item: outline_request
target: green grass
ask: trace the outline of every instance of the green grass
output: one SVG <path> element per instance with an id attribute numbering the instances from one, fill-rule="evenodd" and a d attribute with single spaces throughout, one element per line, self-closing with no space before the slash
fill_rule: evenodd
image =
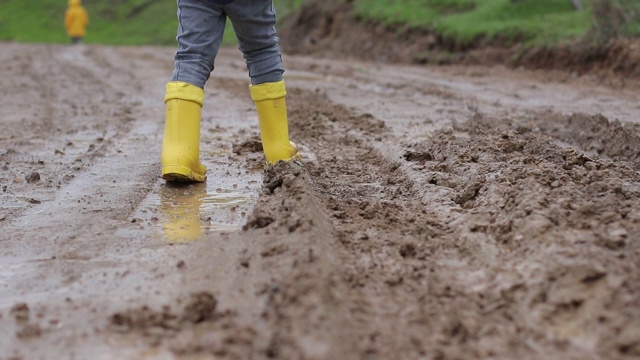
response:
<path id="1" fill-rule="evenodd" d="M 581 12 L 575 11 L 569 0 L 522 0 L 515 2 L 509 0 L 356 0 L 356 14 L 362 18 L 369 19 L 391 25 L 401 24 L 414 28 L 428 28 L 462 44 L 471 43 L 479 39 L 490 41 L 498 39 L 507 41 L 522 40 L 529 45 L 543 45 L 552 44 L 565 39 L 583 36 L 592 27 L 592 16 L 589 8 Z"/>
<path id="2" fill-rule="evenodd" d="M 141 45 L 145 44 L 174 45 L 177 30 L 176 5 L 175 0 L 160 1 L 148 0 L 94 0 L 83 2 L 90 18 L 84 43 L 94 43 L 118 45 Z M 0 40 L 23 42 L 54 43 L 67 43 L 68 39 L 63 26 L 64 15 L 67 5 L 67 0 L 0 0 Z M 303 0 L 277 0 L 273 1 L 280 17 L 300 6 Z M 228 22 L 223 43 L 229 45 L 236 44 L 235 33 Z"/>
<path id="3" fill-rule="evenodd" d="M 449 0 L 354 0 L 356 15 L 364 19 L 398 26 L 400 30 L 406 27 L 430 29 L 460 44 L 475 44 L 479 41 L 489 42 L 496 41 L 508 43 L 521 41 L 526 45 L 552 45 L 565 40 L 588 36 L 606 38 L 612 33 L 633 36 L 640 35 L 640 0 L 581 0 L 588 7 L 580 13 L 573 9 L 570 0 Z M 158 1 L 152 0 L 86 0 L 85 5 L 90 15 L 90 23 L 85 39 L 85 43 L 95 43 L 121 45 L 136 45 L 147 44 L 174 45 L 177 26 L 175 0 Z M 24 42 L 68 43 L 63 24 L 67 0 L 0 0 L 0 40 Z M 280 18 L 300 7 L 305 0 L 273 0 Z M 231 27 L 228 23 L 223 42 L 228 45 L 237 44 Z M 615 27 L 621 12 L 624 16 L 635 14 L 632 21 L 619 28 Z M 602 10 L 602 6 L 589 6 L 599 2 L 605 4 L 617 4 L 616 11 Z M 332 3 L 345 0 L 326 0 L 327 7 Z M 611 32 L 612 26 L 617 32 Z"/>
<path id="4" fill-rule="evenodd" d="M 94 1 L 88 2 L 84 5 L 89 14 L 90 20 L 85 42 L 89 43 L 122 44 L 130 45 L 151 43 L 158 44 L 164 44 L 175 43 L 175 35 L 177 24 L 175 17 L 175 3 L 162 1 L 152 2 L 141 11 L 136 12 L 137 8 L 145 4 L 145 0 L 120 1 Z M 1 2 L 3 10 L 0 14 L 0 39 L 23 42 L 64 43 L 68 42 L 63 23 L 66 1 L 62 0 L 6 0 Z"/>

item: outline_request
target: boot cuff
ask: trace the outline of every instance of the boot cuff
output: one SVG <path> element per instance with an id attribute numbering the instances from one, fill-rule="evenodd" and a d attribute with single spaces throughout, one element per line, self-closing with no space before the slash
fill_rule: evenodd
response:
<path id="1" fill-rule="evenodd" d="M 174 99 L 178 99 L 192 101 L 198 103 L 202 108 L 204 100 L 204 90 L 194 85 L 185 82 L 173 81 L 166 84 L 165 102 Z"/>
<path id="2" fill-rule="evenodd" d="M 255 102 L 266 100 L 273 100 L 282 98 L 286 96 L 286 92 L 284 80 L 280 81 L 255 85 L 250 86 L 251 99 Z"/>

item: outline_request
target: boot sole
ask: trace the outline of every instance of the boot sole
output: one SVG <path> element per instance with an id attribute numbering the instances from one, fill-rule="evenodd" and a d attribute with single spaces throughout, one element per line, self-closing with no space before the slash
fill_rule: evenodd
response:
<path id="1" fill-rule="evenodd" d="M 162 171 L 162 177 L 165 181 L 170 182 L 204 182 L 206 179 L 206 175 L 197 173 L 186 167 L 177 165 L 172 165 L 168 166 L 163 166 Z"/>

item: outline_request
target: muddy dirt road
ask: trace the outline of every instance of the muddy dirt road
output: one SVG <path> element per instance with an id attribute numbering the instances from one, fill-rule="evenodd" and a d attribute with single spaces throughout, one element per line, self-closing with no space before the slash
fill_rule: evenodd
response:
<path id="1" fill-rule="evenodd" d="M 233 48 L 221 52 L 214 77 L 207 86 L 202 129 L 202 159 L 209 169 L 207 184 L 168 187 L 158 176 L 163 117 L 163 88 L 172 67 L 172 49 L 0 44 L 0 84 L 3 90 L 0 111 L 0 359 L 585 359 L 637 359 L 640 355 L 640 86 L 617 79 L 574 78 L 567 74 L 473 67 L 426 68 L 286 57 L 292 139 L 301 145 L 303 162 L 264 167 L 257 130 L 257 118 L 248 93 L 246 72 L 240 55 Z"/>

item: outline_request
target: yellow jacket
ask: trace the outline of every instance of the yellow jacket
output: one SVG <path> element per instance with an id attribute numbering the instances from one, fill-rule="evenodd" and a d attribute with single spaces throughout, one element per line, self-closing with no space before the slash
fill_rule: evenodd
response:
<path id="1" fill-rule="evenodd" d="M 65 14 L 65 20 L 64 22 L 67 33 L 69 37 L 83 37 L 85 34 L 85 30 L 89 20 L 88 15 L 85 9 L 81 4 L 81 0 L 69 0 L 69 7 Z"/>

